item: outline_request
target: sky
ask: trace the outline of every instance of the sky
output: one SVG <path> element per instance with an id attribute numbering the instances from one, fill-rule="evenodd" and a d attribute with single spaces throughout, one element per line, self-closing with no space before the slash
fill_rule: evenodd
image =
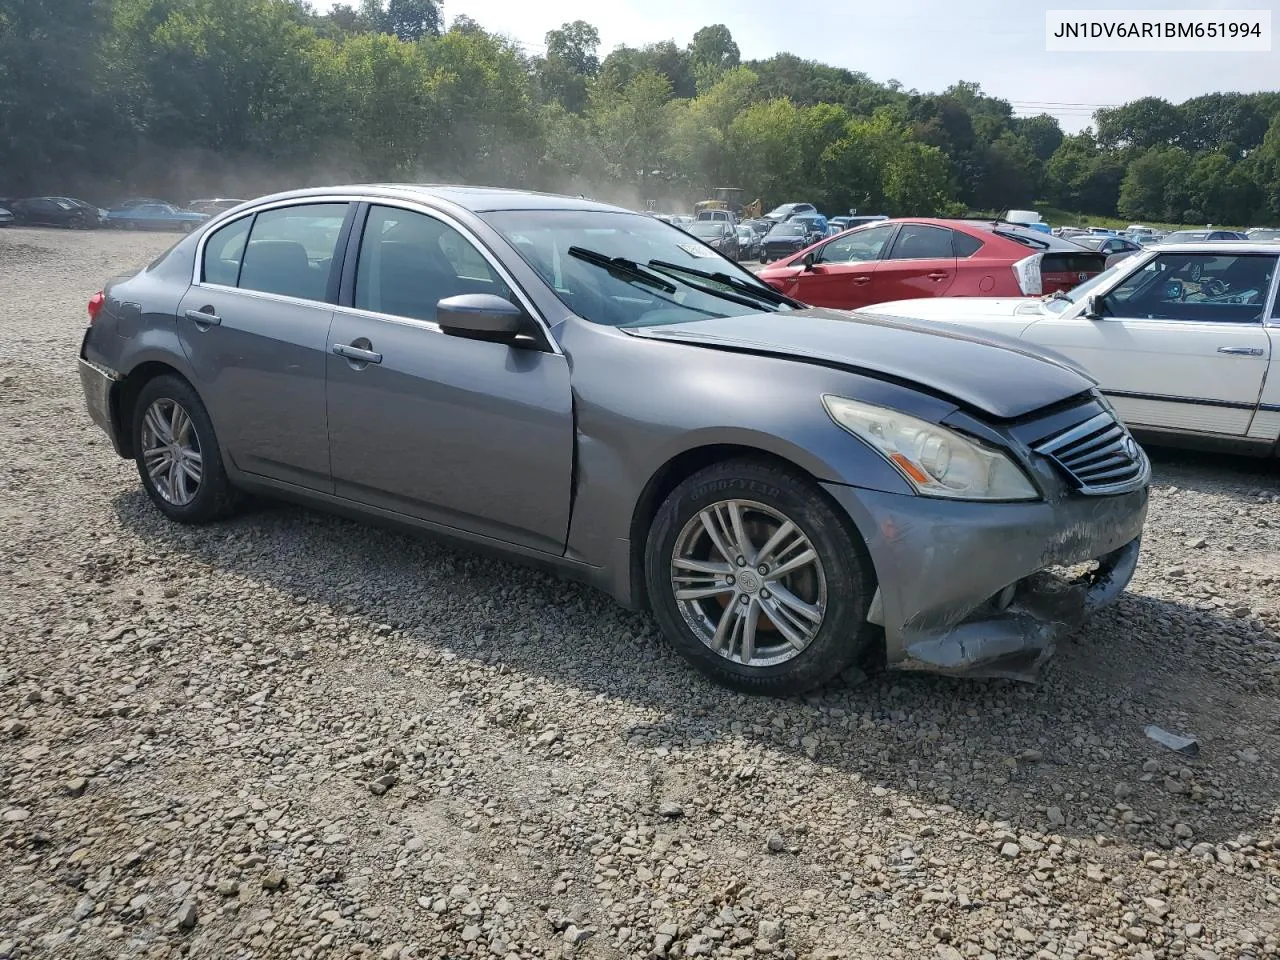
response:
<path id="1" fill-rule="evenodd" d="M 465 13 L 487 29 L 517 40 L 529 53 L 542 53 L 546 31 L 579 18 L 595 25 L 601 34 L 601 59 L 618 44 L 637 45 L 671 39 L 683 47 L 701 26 L 721 22 L 729 28 L 745 59 L 766 58 L 780 52 L 864 72 L 879 83 L 897 79 L 907 90 L 939 91 L 959 80 L 977 81 L 987 93 L 1011 101 L 1017 115 L 1053 114 L 1069 133 L 1091 125 L 1093 110 L 1153 94 L 1177 102 L 1205 93 L 1223 91 L 1249 92 L 1280 87 L 1280 45 L 1268 53 L 1050 53 L 1045 51 L 1045 11 L 1068 9 L 1269 9 L 1275 0 L 1022 0 L 856 0 L 839 3 L 789 3 L 778 0 L 562 0 L 544 4 L 527 0 L 442 0 L 446 20 Z M 314 6 L 323 11 L 333 0 L 315 0 Z M 1274 27 L 1280 28 L 1280 11 L 1273 10 Z"/>

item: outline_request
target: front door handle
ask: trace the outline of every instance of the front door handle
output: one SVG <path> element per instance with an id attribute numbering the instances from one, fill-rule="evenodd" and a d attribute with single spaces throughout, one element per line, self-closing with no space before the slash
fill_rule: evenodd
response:
<path id="1" fill-rule="evenodd" d="M 346 344 L 334 343 L 331 349 L 334 354 L 354 362 L 380 364 L 383 358 L 381 354 L 371 350 Z"/>
<path id="2" fill-rule="evenodd" d="M 940 281 L 947 278 L 949 274 L 942 272 L 935 272 L 927 275 L 930 280 Z"/>
<path id="3" fill-rule="evenodd" d="M 1262 348 L 1234 346 L 1225 346 L 1217 348 L 1217 352 L 1230 355 L 1251 356 L 1263 356 L 1264 352 Z"/>
<path id="4" fill-rule="evenodd" d="M 871 278 L 865 275 L 863 276 L 856 276 L 852 278 L 852 283 L 859 285 L 864 284 L 869 282 Z"/>
<path id="5" fill-rule="evenodd" d="M 191 309 L 185 310 L 185 317 L 189 320 L 204 327 L 220 325 L 222 321 L 211 305 L 206 305 L 197 310 Z"/>

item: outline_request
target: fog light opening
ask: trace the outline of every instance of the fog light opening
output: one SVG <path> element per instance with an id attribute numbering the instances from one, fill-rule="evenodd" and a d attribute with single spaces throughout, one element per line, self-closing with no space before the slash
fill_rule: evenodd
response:
<path id="1" fill-rule="evenodd" d="M 1016 584 L 1010 584 L 993 596 L 992 601 L 993 608 L 998 612 L 1002 612 L 1010 606 L 1014 598 L 1016 591 Z"/>

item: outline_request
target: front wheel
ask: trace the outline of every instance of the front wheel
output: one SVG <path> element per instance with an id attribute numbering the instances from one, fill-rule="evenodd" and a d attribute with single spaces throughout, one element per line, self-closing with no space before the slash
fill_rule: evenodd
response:
<path id="1" fill-rule="evenodd" d="M 758 261 L 763 265 L 767 265 L 769 262 L 769 258 L 767 254 L 762 253 Z"/>
<path id="2" fill-rule="evenodd" d="M 874 573 L 864 545 L 814 482 L 793 469 L 753 460 L 736 460 L 706 468 L 681 483 L 660 507 L 647 537 L 645 560 L 646 581 L 651 608 L 670 643 L 703 673 L 722 684 L 747 693 L 783 696 L 801 693 L 836 677 L 865 651 L 873 635 L 866 617 L 874 591 Z"/>
<path id="3" fill-rule="evenodd" d="M 218 519 L 230 513 L 234 506 L 234 494 L 221 459 L 220 449 L 208 413 L 196 392 L 186 381 L 176 376 L 167 375 L 153 379 L 142 388 L 134 408 L 133 433 L 136 463 L 145 490 L 157 508 L 168 518 L 182 523 L 199 524 Z"/>

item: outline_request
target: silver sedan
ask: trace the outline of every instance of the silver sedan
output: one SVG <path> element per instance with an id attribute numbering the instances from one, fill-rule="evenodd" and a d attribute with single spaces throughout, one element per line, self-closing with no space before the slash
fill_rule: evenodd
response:
<path id="1" fill-rule="evenodd" d="M 653 218 L 585 200 L 480 188 L 363 185 L 279 193 L 218 215 L 149 266 L 108 284 L 93 300 L 79 364 L 88 410 L 122 456 L 135 459 L 142 485 L 160 513 L 182 524 L 226 518 L 245 491 L 283 497 L 496 550 L 595 584 L 625 605 L 650 610 L 672 644 L 708 676 L 749 693 L 791 694 L 811 688 L 855 663 L 973 675 L 1028 676 L 1084 615 L 1122 591 L 1136 563 L 1147 502 L 1148 462 L 1086 376 L 1069 363 L 1009 340 L 810 308 L 781 295 L 695 237 Z M 1068 581 L 1049 568 L 1088 561 L 1090 572 Z"/>

